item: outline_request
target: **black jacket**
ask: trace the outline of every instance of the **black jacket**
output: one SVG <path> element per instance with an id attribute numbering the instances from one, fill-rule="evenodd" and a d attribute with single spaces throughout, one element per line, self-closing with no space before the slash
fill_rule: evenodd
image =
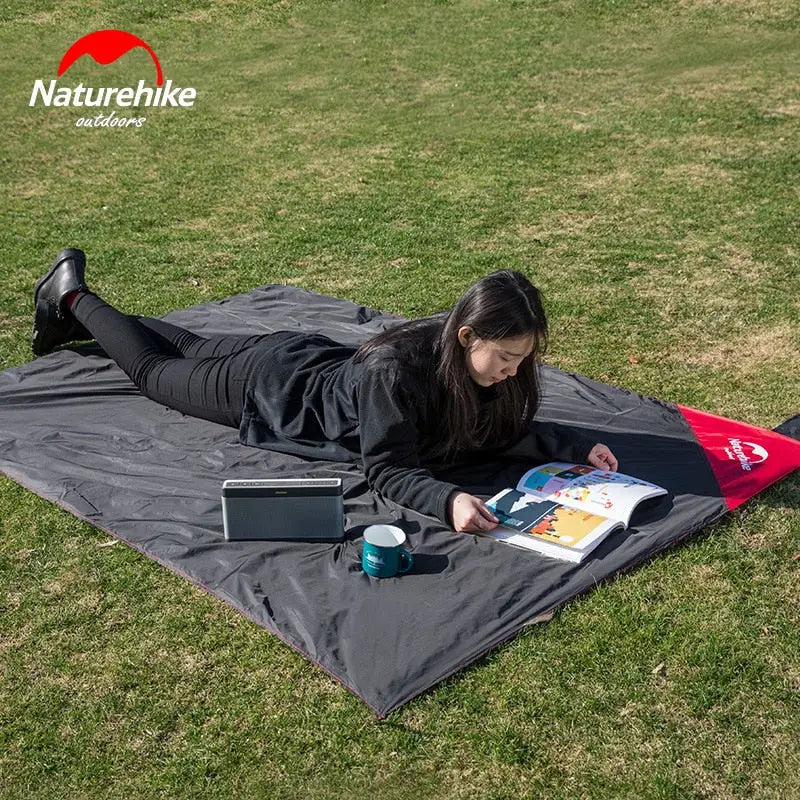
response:
<path id="1" fill-rule="evenodd" d="M 391 501 L 451 524 L 447 514 L 447 498 L 458 486 L 435 478 L 426 460 L 426 444 L 437 427 L 425 399 L 430 390 L 421 371 L 407 360 L 381 351 L 356 364 L 352 358 L 357 348 L 338 343 L 324 335 L 282 331 L 269 336 L 261 346 L 264 351 L 249 379 L 239 438 L 245 444 L 315 459 L 362 463 L 369 487 Z M 584 463 L 594 443 L 584 439 L 578 440 L 566 429 L 550 423 L 539 423 L 507 453 L 536 462 L 555 459 Z M 492 386 L 479 391 L 480 402 L 493 402 L 495 391 Z"/>

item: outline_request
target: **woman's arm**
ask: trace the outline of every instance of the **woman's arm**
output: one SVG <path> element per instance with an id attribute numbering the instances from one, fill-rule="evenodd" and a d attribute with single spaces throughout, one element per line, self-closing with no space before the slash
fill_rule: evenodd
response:
<path id="1" fill-rule="evenodd" d="M 504 455 L 531 462 L 560 461 L 582 464 L 588 463 L 589 456 L 596 443 L 596 439 L 582 434 L 567 426 L 553 422 L 535 420 L 530 429 L 520 440 L 506 451 Z"/>
<path id="2" fill-rule="evenodd" d="M 588 464 L 597 468 L 616 471 L 618 467 L 618 460 L 609 448 L 604 444 L 596 442 L 596 437 L 590 437 L 562 424 L 548 421 L 534 421 L 530 430 L 514 445 L 502 454 L 533 463 L 551 461 L 563 461 L 571 463 Z"/>
<path id="3" fill-rule="evenodd" d="M 434 516 L 450 527 L 448 503 L 451 493 L 460 489 L 454 484 L 437 480 L 430 471 L 422 466 L 419 451 L 419 399 L 413 393 L 427 390 L 402 373 L 396 358 L 371 358 L 365 364 L 358 388 L 359 431 L 362 461 L 368 485 L 387 499 L 424 514 Z"/>

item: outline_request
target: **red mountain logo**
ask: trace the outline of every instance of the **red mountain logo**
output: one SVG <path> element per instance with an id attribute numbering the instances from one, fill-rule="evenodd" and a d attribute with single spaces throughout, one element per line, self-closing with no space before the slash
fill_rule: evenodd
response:
<path id="1" fill-rule="evenodd" d="M 63 56 L 58 69 L 57 76 L 59 77 L 69 69 L 75 61 L 84 55 L 88 55 L 101 65 L 109 65 L 136 47 L 143 47 L 151 57 L 155 65 L 157 78 L 156 83 L 160 87 L 163 83 L 163 76 L 159 60 L 150 46 L 142 39 L 128 32 L 115 29 L 105 29 L 96 31 L 86 35 L 74 42 Z"/>

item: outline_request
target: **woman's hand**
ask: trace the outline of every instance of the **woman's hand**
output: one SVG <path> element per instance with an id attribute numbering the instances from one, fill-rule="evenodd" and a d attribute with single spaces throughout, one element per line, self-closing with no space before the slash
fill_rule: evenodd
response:
<path id="1" fill-rule="evenodd" d="M 491 530 L 498 526 L 499 521 L 480 498 L 471 495 L 465 492 L 459 492 L 453 491 L 448 499 L 448 511 L 454 530 L 461 532 L 474 532 Z"/>
<path id="2" fill-rule="evenodd" d="M 609 471 L 616 471 L 618 468 L 618 461 L 610 449 L 604 444 L 598 443 L 592 449 L 589 454 L 588 459 L 589 464 L 597 468 Z"/>

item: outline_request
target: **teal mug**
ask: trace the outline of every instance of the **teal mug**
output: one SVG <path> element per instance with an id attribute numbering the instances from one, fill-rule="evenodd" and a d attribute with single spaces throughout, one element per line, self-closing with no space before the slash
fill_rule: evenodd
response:
<path id="1" fill-rule="evenodd" d="M 369 525 L 365 530 L 363 535 L 362 568 L 366 573 L 374 577 L 385 578 L 408 572 L 413 564 L 413 556 L 404 546 L 406 539 L 405 533 L 398 527 L 386 524 Z"/>

